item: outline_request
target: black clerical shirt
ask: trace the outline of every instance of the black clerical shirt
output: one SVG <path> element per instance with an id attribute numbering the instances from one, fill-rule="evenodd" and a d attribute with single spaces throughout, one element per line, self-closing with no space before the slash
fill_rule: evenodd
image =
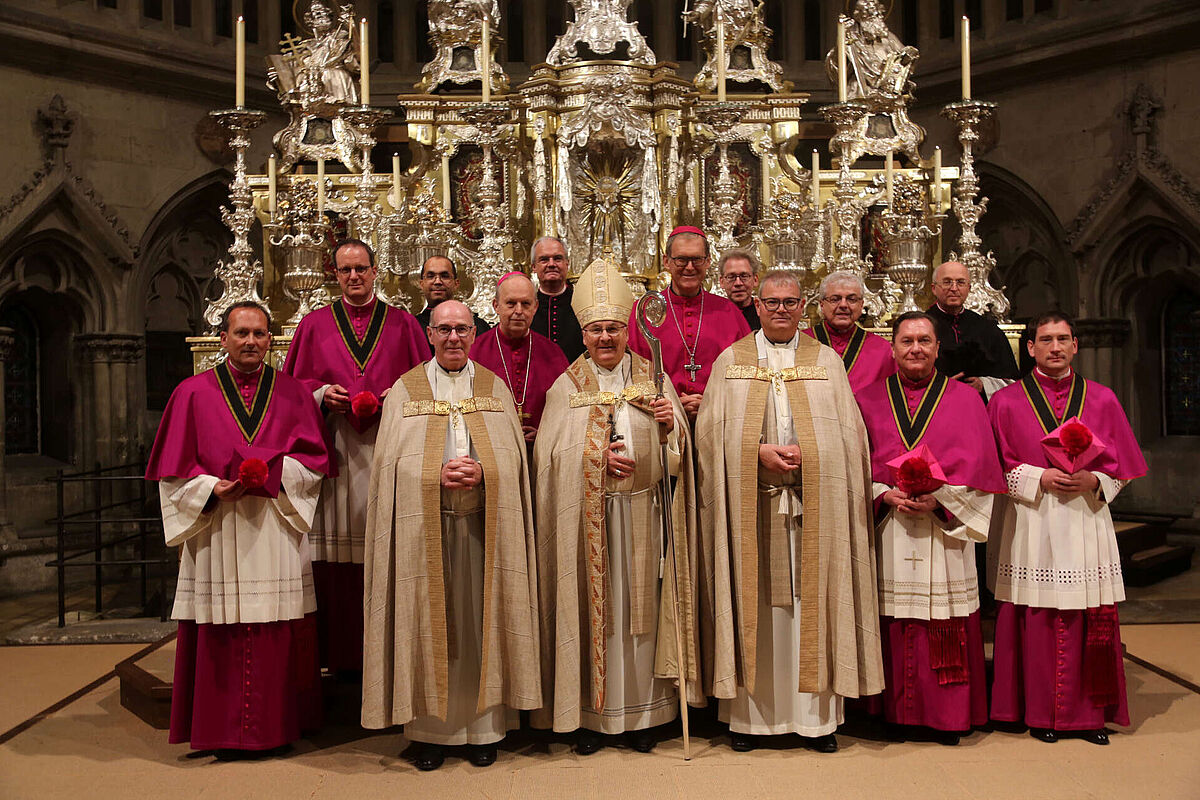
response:
<path id="1" fill-rule="evenodd" d="M 540 291 L 537 296 L 538 306 L 531 329 L 547 337 L 559 345 L 569 362 L 573 362 L 586 351 L 583 341 L 581 328 L 571 304 L 573 293 L 573 285 L 567 284 L 566 289 L 558 295 L 548 295 Z"/>
<path id="2" fill-rule="evenodd" d="M 994 321 L 964 307 L 958 314 L 949 314 L 936 303 L 926 311 L 935 321 L 940 349 L 936 365 L 938 370 L 949 377 L 961 372 L 970 377 L 989 377 L 1015 380 L 1020 376 L 1009 341 Z"/>

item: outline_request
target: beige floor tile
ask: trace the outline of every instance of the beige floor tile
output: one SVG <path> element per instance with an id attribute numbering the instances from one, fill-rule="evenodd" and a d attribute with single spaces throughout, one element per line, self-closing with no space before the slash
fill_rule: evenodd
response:
<path id="1" fill-rule="evenodd" d="M 1200 624 L 1152 624 L 1148 625 L 1121 625 L 1121 637 L 1129 653 L 1165 669 L 1200 686 Z"/>
<path id="2" fill-rule="evenodd" d="M 144 644 L 123 645 L 89 645 L 0 647 L 0 673 L 4 678 L 0 683 L 0 732 L 6 731 L 113 669 L 115 664 L 142 649 Z"/>

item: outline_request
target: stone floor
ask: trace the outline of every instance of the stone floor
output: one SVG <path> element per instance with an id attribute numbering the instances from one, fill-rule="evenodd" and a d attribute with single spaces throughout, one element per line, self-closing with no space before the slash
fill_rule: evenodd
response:
<path id="1" fill-rule="evenodd" d="M 871 725 L 849 723 L 840 735 L 841 751 L 821 756 L 791 746 L 787 739 L 751 753 L 733 753 L 721 728 L 694 711 L 693 760 L 684 763 L 679 738 L 665 738 L 650 756 L 612 747 L 587 758 L 576 756 L 565 739 L 529 732 L 513 733 L 503 746 L 497 764 L 483 771 L 452 757 L 438 773 L 420 774 L 400 754 L 407 743 L 398 732 L 366 732 L 355 726 L 353 686 L 334 696 L 333 720 L 320 734 L 297 743 L 289 756 L 229 764 L 167 742 L 166 732 L 153 730 L 121 707 L 112 665 L 142 649 L 141 645 L 72 645 L 0 648 L 0 798 L 213 796 L 222 798 L 273 797 L 419 796 L 423 798 L 680 797 L 790 798 L 818 794 L 849 798 L 1110 798 L 1195 798 L 1200 796 L 1200 667 L 1200 624 L 1124 626 L 1132 726 L 1116 731 L 1108 748 L 1067 740 L 1048 746 L 1019 733 L 975 732 L 954 749 L 927 743 L 886 743 L 875 736 Z M 170 643 L 145 657 L 155 671 L 169 669 Z"/>

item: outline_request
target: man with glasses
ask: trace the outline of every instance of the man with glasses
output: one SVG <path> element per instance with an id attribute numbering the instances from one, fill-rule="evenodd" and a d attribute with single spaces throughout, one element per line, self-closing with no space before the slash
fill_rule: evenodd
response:
<path id="1" fill-rule="evenodd" d="M 448 256 L 436 255 L 428 257 L 423 265 L 419 283 L 419 287 L 427 306 L 415 316 L 423 330 L 428 327 L 433 308 L 441 302 L 454 298 L 459 286 L 455 264 Z M 472 313 L 478 337 L 482 335 L 492 327 L 477 314 Z M 431 344 L 428 352 L 432 355 L 433 349 Z"/>
<path id="2" fill-rule="evenodd" d="M 532 330 L 531 325 L 538 307 L 537 293 L 532 283 L 523 273 L 513 272 L 500 277 L 493 306 L 499 317 L 498 325 L 478 338 L 471 347 L 470 355 L 472 360 L 489 368 L 502 378 L 513 396 L 526 441 L 532 444 L 541 421 L 547 392 L 553 383 L 568 368 L 568 361 L 559 347 L 548 338 Z"/>
<path id="3" fill-rule="evenodd" d="M 752 332 L 759 330 L 761 325 L 754 301 L 754 296 L 759 282 L 758 275 L 761 265 L 757 258 L 750 251 L 738 248 L 723 253 L 718 264 L 719 283 L 726 295 L 742 312 Z"/>
<path id="4" fill-rule="evenodd" d="M 535 446 L 543 682 L 546 706 L 533 715 L 533 724 L 563 732 L 579 730 L 575 750 L 585 756 L 602 747 L 602 735 L 628 733 L 630 747 L 648 753 L 655 744 L 651 729 L 674 720 L 679 714 L 675 625 L 675 574 L 681 574 L 685 607 L 691 599 L 690 556 L 695 530 L 692 460 L 686 418 L 670 384 L 663 385 L 665 396 L 657 399 L 651 364 L 626 349 L 633 297 L 623 277 L 609 261 L 594 261 L 578 280 L 573 299 L 588 350 L 555 383 L 547 397 L 547 415 Z M 672 513 L 676 550 L 666 551 L 657 490 L 665 469 L 677 476 Z M 693 613 L 685 613 L 682 635 L 690 668 L 691 701 L 700 703 Z M 668 463 L 663 465 L 660 435 L 667 437 Z"/>
<path id="5" fill-rule="evenodd" d="M 567 279 L 569 272 L 569 261 L 563 241 L 556 236 L 542 236 L 535 240 L 530 250 L 530 264 L 532 272 L 538 279 L 538 297 L 537 308 L 532 325 L 533 330 L 546 337 L 559 346 L 569 362 L 573 361 L 585 351 L 579 323 L 572 307 L 573 288 Z"/>
<path id="6" fill-rule="evenodd" d="M 516 722 L 517 710 L 541 707 L 535 550 L 525 444 L 511 394 L 497 375 L 467 357 L 476 332 L 470 310 L 459 301 L 445 300 L 434 309 L 428 333 L 436 351 L 434 359 L 406 373 L 394 384 L 385 405 L 371 478 L 364 603 L 365 629 L 362 725 L 373 730 L 403 724 L 405 737 L 416 743 L 415 764 L 420 771 L 436 770 L 444 761 L 446 746 L 466 746 L 469 760 L 480 767 L 495 763 L 497 743 Z"/>
<path id="7" fill-rule="evenodd" d="M 283 371 L 299 379 L 312 393 L 325 415 L 325 423 L 333 439 L 338 468 L 337 477 L 327 479 L 322 486 L 320 506 L 310 534 L 322 665 L 332 672 L 356 673 L 362 669 L 362 600 L 364 544 L 367 510 L 367 489 L 379 418 L 379 407 L 395 380 L 427 357 L 422 329 L 411 313 L 378 300 L 375 293 L 376 268 L 373 251 L 365 242 L 351 238 L 340 242 L 331 254 L 342 297 L 304 317 L 295 331 Z"/>
<path id="8" fill-rule="evenodd" d="M 960 262 L 945 262 L 934 270 L 931 289 L 936 301 L 927 312 L 936 324 L 941 349 L 936 368 L 948 377 L 968 384 L 987 398 L 1020 375 L 1009 341 L 994 321 L 964 307 L 971 288 L 969 270 Z"/>
<path id="9" fill-rule="evenodd" d="M 843 719 L 843 698 L 879 693 L 883 687 L 868 486 L 869 462 L 866 433 L 840 359 L 833 350 L 797 332 L 804 310 L 800 287 L 794 275 L 780 269 L 763 276 L 757 302 L 762 329 L 737 341 L 717 358 L 696 425 L 703 571 L 697 585 L 704 590 L 702 632 L 712 636 L 702 644 L 711 668 L 705 671 L 706 693 L 720 698 L 720 718 L 729 724 L 734 750 L 753 750 L 756 735 L 799 734 L 807 747 L 823 753 L 838 749 L 834 732 Z"/>
<path id="10" fill-rule="evenodd" d="M 654 332 L 661 342 L 664 368 L 670 377 L 689 420 L 694 420 L 715 360 L 726 347 L 750 333 L 750 329 L 740 309 L 732 301 L 703 290 L 703 283 L 709 263 L 708 241 L 703 231 L 693 226 L 681 226 L 674 229 L 668 239 L 663 264 L 671 279 L 670 287 L 664 292 L 668 305 L 666 319 Z M 648 359 L 650 350 L 631 313 L 629 346 L 632 351 Z"/>
<path id="11" fill-rule="evenodd" d="M 858 323 L 863 311 L 865 287 L 861 278 L 855 273 L 843 270 L 830 273 L 822 282 L 819 290 L 821 322 L 817 326 L 804 330 L 806 334 L 831 347 L 841 356 L 852 389 L 856 394 L 861 389 L 895 372 L 896 368 L 890 344 L 886 339 L 862 328 Z"/>

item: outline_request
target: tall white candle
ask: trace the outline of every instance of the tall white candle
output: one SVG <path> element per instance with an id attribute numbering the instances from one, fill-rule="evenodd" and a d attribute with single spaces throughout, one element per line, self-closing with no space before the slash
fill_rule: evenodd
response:
<path id="1" fill-rule="evenodd" d="M 448 155 L 443 155 L 442 160 L 442 171 L 443 175 L 442 188 L 442 193 L 443 205 L 447 218 L 451 212 L 451 185 L 450 160 Z"/>
<path id="2" fill-rule="evenodd" d="M 487 10 L 484 10 L 482 17 L 480 66 L 482 93 L 482 101 L 486 103 L 490 102 L 491 93 L 490 78 L 491 47 L 490 36 L 490 16 Z"/>
<path id="3" fill-rule="evenodd" d="M 244 17 L 239 16 L 236 22 L 235 45 L 235 70 L 236 74 L 235 83 L 235 106 L 242 109 L 245 105 L 245 24 Z"/>
<path id="4" fill-rule="evenodd" d="M 837 36 L 838 98 L 839 102 L 846 102 L 847 98 L 846 55 L 846 38 L 845 21 L 839 17 Z"/>
<path id="5" fill-rule="evenodd" d="M 893 151 L 889 149 L 886 156 L 885 175 L 885 184 L 886 200 L 889 207 L 892 205 L 894 178 L 893 169 Z"/>
<path id="6" fill-rule="evenodd" d="M 370 105 L 370 67 L 368 25 L 367 19 L 363 17 L 360 22 L 360 61 L 361 105 L 366 106 Z"/>
<path id="7" fill-rule="evenodd" d="M 726 91 L 726 81 L 727 63 L 725 30 L 723 17 L 718 7 L 717 12 L 717 67 L 716 78 L 718 102 L 725 102 L 727 98 Z"/>
<path id="8" fill-rule="evenodd" d="M 319 218 L 323 218 L 325 203 L 325 159 L 323 157 L 317 159 L 317 213 Z"/>
<path id="9" fill-rule="evenodd" d="M 400 193 L 399 189 L 400 183 L 400 161 L 398 153 L 393 153 L 392 162 L 393 198 L 392 203 L 393 209 L 398 208 L 400 200 Z"/>
<path id="10" fill-rule="evenodd" d="M 962 96 L 965 101 L 971 99 L 970 48 L 970 22 L 968 17 L 964 15 L 961 21 L 961 70 Z"/>
<path id="11" fill-rule="evenodd" d="M 268 168 L 269 181 L 268 188 L 268 206 L 270 217 L 273 220 L 277 212 L 277 157 L 273 152 L 269 157 Z"/>
<path id="12" fill-rule="evenodd" d="M 942 154 L 940 146 L 935 146 L 934 153 L 933 178 L 933 203 L 935 213 L 940 213 L 942 208 Z"/>
<path id="13" fill-rule="evenodd" d="M 813 148 L 811 160 L 811 179 L 810 184 L 811 203 L 814 208 L 819 208 L 820 202 L 820 168 L 819 155 L 817 150 Z"/>

